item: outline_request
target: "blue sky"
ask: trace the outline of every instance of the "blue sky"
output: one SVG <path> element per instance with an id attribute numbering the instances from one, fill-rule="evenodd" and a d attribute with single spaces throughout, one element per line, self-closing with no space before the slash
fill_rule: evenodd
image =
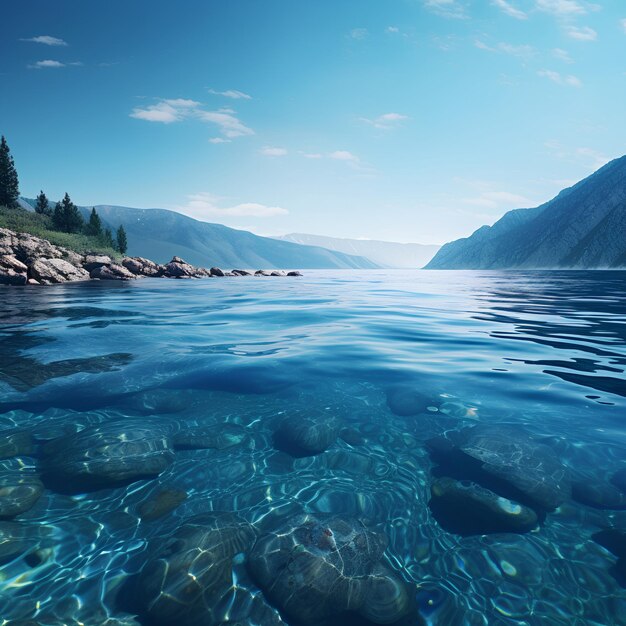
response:
<path id="1" fill-rule="evenodd" d="M 621 0 L 317 0 L 189 0 L 176 3 L 154 0 L 21 0 L 3 5 L 0 44 L 0 132 L 6 135 L 17 164 L 23 194 L 32 196 L 42 189 L 54 200 L 67 191 L 77 203 L 171 208 L 202 219 L 264 234 L 305 233 L 438 244 L 468 234 L 513 208 L 536 205 L 626 151 L 626 4 Z"/>

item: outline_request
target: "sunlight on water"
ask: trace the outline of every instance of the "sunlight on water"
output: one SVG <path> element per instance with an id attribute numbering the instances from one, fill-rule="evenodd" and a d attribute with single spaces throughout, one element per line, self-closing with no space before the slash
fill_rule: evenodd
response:
<path id="1" fill-rule="evenodd" d="M 303 279 L 220 279 L 176 282 L 145 279 L 132 284 L 76 284 L 43 289 L 2 289 L 0 296 L 0 624 L 78 625 L 341 624 L 429 624 L 445 626 L 484 624 L 626 624 L 626 274 L 618 272 L 369 272 L 309 272 Z"/>

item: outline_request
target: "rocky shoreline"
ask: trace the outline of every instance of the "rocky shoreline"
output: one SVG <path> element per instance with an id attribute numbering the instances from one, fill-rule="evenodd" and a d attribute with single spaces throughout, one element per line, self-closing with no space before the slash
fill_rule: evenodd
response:
<path id="1" fill-rule="evenodd" d="M 254 272 L 241 269 L 225 271 L 217 267 L 208 269 L 194 266 L 185 262 L 182 258 L 176 256 L 168 263 L 162 265 L 141 257 L 124 257 L 120 262 L 106 255 L 87 254 L 82 255 L 68 249 L 54 245 L 47 240 L 25 233 L 19 233 L 0 227 L 0 285 L 44 285 L 91 280 L 116 280 L 127 281 L 143 277 L 184 279 L 234 276 L 285 276 L 294 277 L 303 275 L 299 271 L 259 270 Z"/>

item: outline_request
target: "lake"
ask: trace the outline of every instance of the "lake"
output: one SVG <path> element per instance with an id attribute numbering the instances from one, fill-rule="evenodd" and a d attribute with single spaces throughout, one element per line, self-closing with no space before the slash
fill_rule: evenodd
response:
<path id="1" fill-rule="evenodd" d="M 0 614 L 5 624 L 176 625 L 243 624 L 434 624 L 444 626 L 490 624 L 626 624 L 626 272 L 580 271 L 453 272 L 382 270 L 309 272 L 302 278 L 224 278 L 193 281 L 150 279 L 118 284 L 94 282 L 42 288 L 0 288 L 0 523 Z"/>

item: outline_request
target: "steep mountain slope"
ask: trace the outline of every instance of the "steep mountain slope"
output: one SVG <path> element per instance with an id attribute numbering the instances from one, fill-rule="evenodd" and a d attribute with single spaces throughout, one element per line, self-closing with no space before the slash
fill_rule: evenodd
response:
<path id="1" fill-rule="evenodd" d="M 347 239 L 296 233 L 274 238 L 301 244 L 320 246 L 332 250 L 358 256 L 366 257 L 381 267 L 392 268 L 421 268 L 436 254 L 440 247 L 436 245 L 426 245 L 410 243 L 406 244 L 374 240 L 367 240 Z"/>
<path id="2" fill-rule="evenodd" d="M 142 209 L 105 205 L 95 205 L 105 227 L 115 229 L 123 223 L 128 236 L 129 247 L 127 253 L 132 256 L 142 256 L 158 262 L 167 262 L 175 255 L 181 256 L 189 263 L 200 266 L 222 266 L 226 268 L 363 269 L 377 268 L 376 264 L 367 259 L 336 252 L 313 246 L 305 246 L 255 235 L 249 232 L 233 229 L 222 225 L 198 221 L 173 211 L 162 209 Z M 81 207 L 84 216 L 87 220 L 92 207 Z M 35 203 L 28 199 L 29 206 Z"/>
<path id="3" fill-rule="evenodd" d="M 611 162 L 584 180 L 561 192 L 556 198 L 534 209 L 519 209 L 508 213 L 491 227 L 483 226 L 469 237 L 445 244 L 425 268 L 430 269 L 581 268 L 608 268 L 626 266 L 626 156 Z"/>

